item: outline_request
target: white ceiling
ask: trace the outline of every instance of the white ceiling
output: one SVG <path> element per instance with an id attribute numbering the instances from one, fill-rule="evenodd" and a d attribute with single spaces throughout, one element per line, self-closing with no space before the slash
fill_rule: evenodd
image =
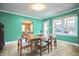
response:
<path id="1" fill-rule="evenodd" d="M 31 9 L 30 6 L 34 3 L 0 3 L 0 10 L 2 10 L 14 13 L 21 14 L 26 16 L 30 16 L 35 18 L 42 19 L 46 18 L 50 16 L 53 16 L 57 14 L 61 13 L 65 11 L 71 10 L 75 8 L 78 8 L 79 6 L 79 4 L 77 3 L 46 3 L 45 6 L 46 4 L 46 9 L 43 11 L 38 12 L 37 10 L 37 12 Z"/>

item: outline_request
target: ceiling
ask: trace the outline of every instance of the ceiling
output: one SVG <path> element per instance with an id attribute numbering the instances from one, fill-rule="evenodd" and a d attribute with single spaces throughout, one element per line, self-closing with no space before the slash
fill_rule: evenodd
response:
<path id="1" fill-rule="evenodd" d="M 44 19 L 50 17 L 48 16 L 53 16 L 57 14 L 62 13 L 66 11 L 74 9 L 79 7 L 79 4 L 77 3 L 43 3 L 46 5 L 46 9 L 43 11 L 35 11 L 30 8 L 30 6 L 34 3 L 0 3 L 0 10 L 1 10 L 14 13 L 23 15 L 36 18 L 39 19 Z"/>

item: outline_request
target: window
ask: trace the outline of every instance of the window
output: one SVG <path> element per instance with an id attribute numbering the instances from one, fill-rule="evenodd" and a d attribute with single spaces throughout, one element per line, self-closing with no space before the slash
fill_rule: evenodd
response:
<path id="1" fill-rule="evenodd" d="M 64 19 L 64 34 L 75 35 L 77 34 L 77 17 L 75 16 L 71 17 L 69 17 Z"/>
<path id="2" fill-rule="evenodd" d="M 53 34 L 60 34 L 62 31 L 62 21 L 60 20 L 54 20 L 53 23 Z"/>
<path id="3" fill-rule="evenodd" d="M 62 35 L 70 35 L 77 36 L 77 16 L 70 16 L 72 17 L 68 17 L 61 20 L 60 19 L 58 20 L 53 20 L 53 34 Z"/>
<path id="4" fill-rule="evenodd" d="M 44 24 L 44 35 L 45 37 L 48 36 L 49 32 L 49 26 L 48 28 L 49 24 L 49 21 L 45 21 Z"/>

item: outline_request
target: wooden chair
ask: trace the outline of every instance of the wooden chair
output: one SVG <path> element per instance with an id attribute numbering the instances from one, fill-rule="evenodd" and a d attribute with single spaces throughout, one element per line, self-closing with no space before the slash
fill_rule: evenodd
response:
<path id="1" fill-rule="evenodd" d="M 53 45 L 56 49 L 57 48 L 57 44 L 56 37 L 54 37 L 50 35 L 48 38 L 49 39 L 44 42 L 47 42 L 49 45 L 49 49 L 50 47 L 52 52 L 52 47 Z"/>
<path id="2" fill-rule="evenodd" d="M 53 44 L 56 49 L 57 47 L 57 42 L 56 37 L 52 37 L 53 39 Z"/>
<path id="3" fill-rule="evenodd" d="M 36 50 L 40 50 L 40 56 L 41 56 L 43 51 L 48 50 L 48 54 L 49 52 L 49 47 L 48 42 L 47 44 L 44 40 L 43 42 L 41 38 L 38 38 L 37 43 L 36 41 L 35 48 Z"/>
<path id="4" fill-rule="evenodd" d="M 49 47 L 49 49 L 50 47 L 52 52 L 52 40 L 53 40 L 52 36 L 48 36 L 48 38 L 46 39 L 49 39 L 44 41 L 47 43 L 48 43 Z"/>
<path id="5" fill-rule="evenodd" d="M 21 57 L 22 53 L 22 50 L 27 48 L 30 47 L 30 52 L 32 55 L 32 44 L 31 43 L 26 41 L 25 42 L 21 41 L 24 39 L 20 39 L 18 42 L 18 52 L 20 55 Z"/>

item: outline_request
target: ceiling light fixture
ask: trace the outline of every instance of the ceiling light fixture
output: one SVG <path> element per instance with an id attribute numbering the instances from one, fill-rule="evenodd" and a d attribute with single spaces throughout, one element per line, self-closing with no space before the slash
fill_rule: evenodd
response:
<path id="1" fill-rule="evenodd" d="M 40 3 L 36 4 L 33 4 L 31 8 L 36 11 L 41 11 L 45 10 L 46 6 L 43 4 L 38 4 Z"/>

